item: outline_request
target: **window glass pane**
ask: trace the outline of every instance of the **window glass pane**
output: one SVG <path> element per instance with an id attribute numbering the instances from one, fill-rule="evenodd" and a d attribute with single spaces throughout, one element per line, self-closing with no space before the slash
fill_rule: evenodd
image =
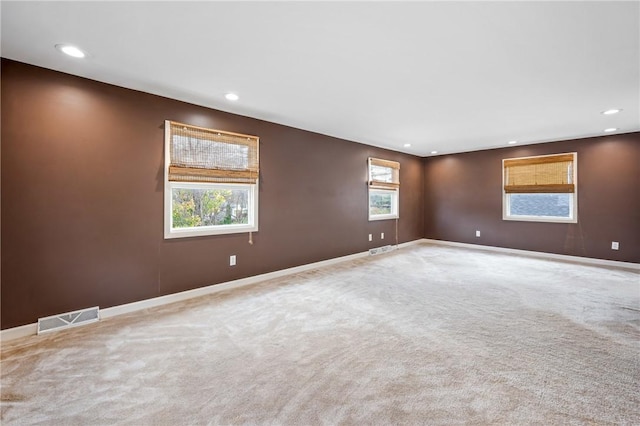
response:
<path id="1" fill-rule="evenodd" d="M 370 179 L 375 181 L 382 182 L 393 183 L 393 169 L 389 167 L 380 166 L 376 165 L 370 165 Z"/>
<path id="2" fill-rule="evenodd" d="M 573 194 L 566 193 L 548 194 L 539 194 L 534 193 L 530 194 L 509 194 L 509 215 L 522 216 L 562 217 L 567 218 L 571 218 L 571 198 Z"/>
<path id="3" fill-rule="evenodd" d="M 172 228 L 184 228 L 208 226 L 223 225 L 248 224 L 248 211 L 249 189 L 208 189 L 172 188 Z"/>
<path id="4" fill-rule="evenodd" d="M 370 207 L 370 215 L 374 215 L 393 214 L 392 206 L 393 200 L 393 195 L 388 193 L 387 194 L 381 193 L 371 193 L 369 197 Z"/>

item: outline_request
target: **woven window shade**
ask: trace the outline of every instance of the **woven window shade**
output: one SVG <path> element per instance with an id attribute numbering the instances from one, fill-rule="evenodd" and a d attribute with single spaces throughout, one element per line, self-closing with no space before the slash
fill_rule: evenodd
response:
<path id="1" fill-rule="evenodd" d="M 560 154 L 554 155 L 515 159 L 504 159 L 504 180 L 505 184 L 504 189 L 506 193 L 571 193 L 575 192 L 575 183 L 573 182 L 574 154 Z"/>
<path id="2" fill-rule="evenodd" d="M 400 163 L 398 162 L 374 158 L 369 158 L 369 186 L 373 188 L 390 189 L 398 189 L 400 185 L 399 177 Z"/>
<path id="3" fill-rule="evenodd" d="M 170 160 L 168 177 L 169 181 L 192 182 L 238 183 L 255 184 L 259 174 L 259 137 L 245 135 L 198 127 L 175 122 L 167 121 L 169 142 L 169 150 Z"/>

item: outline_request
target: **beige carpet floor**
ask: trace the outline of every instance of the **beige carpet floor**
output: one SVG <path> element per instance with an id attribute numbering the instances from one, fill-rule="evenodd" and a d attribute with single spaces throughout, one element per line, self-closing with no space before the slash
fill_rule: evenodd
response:
<path id="1" fill-rule="evenodd" d="M 158 308 L 104 320 L 95 324 L 47 335 L 22 339 L 3 345 L 1 356 L 1 420 L 3 425 L 91 425 L 114 424 L 145 425 L 235 425 L 434 424 L 640 424 L 640 276 L 638 272 L 424 244 Z"/>

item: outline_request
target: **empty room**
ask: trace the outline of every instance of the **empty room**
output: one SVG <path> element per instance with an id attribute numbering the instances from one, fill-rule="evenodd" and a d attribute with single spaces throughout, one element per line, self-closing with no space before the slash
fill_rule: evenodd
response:
<path id="1" fill-rule="evenodd" d="M 67 2 L 1 1 L 1 117 L 0 422 L 4 425 L 267 425 L 640 424 L 640 1 L 548 2 Z"/>

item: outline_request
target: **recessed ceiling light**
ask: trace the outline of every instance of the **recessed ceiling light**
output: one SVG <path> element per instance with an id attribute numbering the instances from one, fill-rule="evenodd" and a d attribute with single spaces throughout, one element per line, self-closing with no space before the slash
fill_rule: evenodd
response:
<path id="1" fill-rule="evenodd" d="M 515 140 L 510 141 L 508 143 L 509 145 L 513 145 L 517 143 L 517 141 Z"/>
<path id="2" fill-rule="evenodd" d="M 431 151 L 431 154 L 436 154 L 439 152 L 437 151 L 433 150 L 435 151 Z"/>
<path id="3" fill-rule="evenodd" d="M 608 128 L 603 130 L 605 131 L 603 132 L 614 132 L 618 130 L 617 128 Z"/>
<path id="4" fill-rule="evenodd" d="M 55 47 L 62 52 L 70 56 L 77 58 L 83 58 L 87 55 L 84 52 L 77 47 L 72 45 L 61 44 L 57 44 Z"/>
<path id="5" fill-rule="evenodd" d="M 616 114 L 622 111 L 622 109 L 610 109 L 602 112 L 602 114 L 607 115 L 611 115 Z"/>
<path id="6" fill-rule="evenodd" d="M 411 147 L 411 144 L 410 143 L 406 143 L 403 145 L 406 149 L 407 148 Z"/>
<path id="7" fill-rule="evenodd" d="M 226 99 L 232 101 L 236 101 L 240 98 L 239 97 L 237 94 L 233 93 L 227 93 L 225 96 Z"/>

